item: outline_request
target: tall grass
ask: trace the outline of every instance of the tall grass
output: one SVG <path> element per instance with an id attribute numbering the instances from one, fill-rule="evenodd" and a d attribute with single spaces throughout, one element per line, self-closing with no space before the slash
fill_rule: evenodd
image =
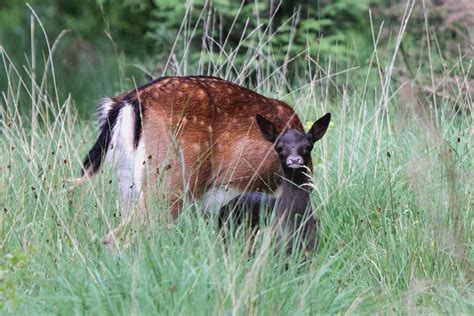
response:
<path id="1" fill-rule="evenodd" d="M 461 79 L 456 93 L 424 95 L 412 81 L 394 82 L 393 73 L 398 66 L 398 48 L 407 25 L 403 23 L 393 45 L 380 49 L 377 40 L 378 29 L 374 26 L 374 51 L 369 70 L 349 69 L 334 74 L 330 60 L 323 65 L 316 56 L 304 55 L 296 78 L 288 78 L 285 71 L 292 56 L 283 65 L 274 62 L 269 44 L 272 35 L 263 29 L 247 30 L 243 35 L 241 48 L 228 48 L 210 32 L 205 35 L 218 45 L 203 48 L 201 61 L 196 65 L 187 63 L 186 53 L 169 57 L 170 70 L 183 75 L 197 72 L 217 75 L 250 87 L 266 95 L 290 101 L 302 120 L 313 120 L 328 110 L 333 113 L 333 122 L 327 134 L 313 151 L 314 175 L 313 207 L 322 224 L 320 249 L 305 263 L 299 253 L 288 257 L 273 257 L 271 233 L 265 228 L 257 238 L 255 254 L 249 257 L 244 239 L 236 238 L 226 253 L 216 233 L 216 220 L 196 204 L 174 221 L 167 220 L 165 205 L 151 207 L 154 217 L 150 224 L 131 233 L 129 245 L 111 249 L 102 244 L 103 236 L 119 223 L 118 192 L 113 172 L 107 168 L 93 181 L 71 193 L 66 192 L 64 180 L 78 175 L 81 159 L 95 138 L 96 123 L 79 121 L 71 98 L 62 99 L 56 92 L 53 67 L 55 58 L 52 45 L 42 74 L 35 74 L 33 67 L 25 66 L 28 76 L 20 75 L 19 66 L 12 63 L 4 46 L 0 50 L 7 86 L 2 88 L 0 124 L 0 307 L 3 313 L 22 314 L 138 314 L 163 313 L 197 314 L 220 313 L 245 314 L 384 313 L 473 313 L 473 179 L 472 100 L 466 88 L 470 81 L 471 61 L 459 59 L 455 69 Z M 39 119 L 35 124 L 19 110 L 24 102 L 31 104 Z M 232 58 L 237 54 L 245 54 L 245 62 L 237 68 Z M 182 25 L 189 39 L 194 21 L 185 20 Z M 408 5 L 404 16 L 408 22 L 411 9 Z M 349 85 L 355 79 L 361 83 Z"/>

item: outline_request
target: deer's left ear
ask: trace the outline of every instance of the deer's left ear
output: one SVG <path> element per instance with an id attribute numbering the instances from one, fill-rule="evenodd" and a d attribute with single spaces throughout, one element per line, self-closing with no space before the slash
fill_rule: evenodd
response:
<path id="1" fill-rule="evenodd" d="M 317 141 L 323 137 L 327 130 L 331 118 L 331 114 L 327 113 L 313 124 L 308 133 L 308 134 L 311 138 L 311 140 L 313 143 Z"/>
<path id="2" fill-rule="evenodd" d="M 273 123 L 269 121 L 262 116 L 260 115 L 256 115 L 256 118 L 257 124 L 260 130 L 262 135 L 269 141 L 273 143 L 277 138 L 279 136 L 279 132 L 273 124 Z"/>

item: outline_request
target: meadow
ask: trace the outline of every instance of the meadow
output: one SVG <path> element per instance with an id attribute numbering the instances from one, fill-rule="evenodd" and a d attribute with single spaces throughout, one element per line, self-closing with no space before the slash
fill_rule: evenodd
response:
<path id="1" fill-rule="evenodd" d="M 167 205 L 161 203 L 151 206 L 152 214 L 148 224 L 129 231 L 127 243 L 115 247 L 102 244 L 104 235 L 119 223 L 118 189 L 113 170 L 107 167 L 92 181 L 68 193 L 67 179 L 79 176 L 81 162 L 96 137 L 96 120 L 80 118 L 73 96 L 61 95 L 56 88 L 61 80 L 75 80 L 74 76 L 57 78 L 54 67 L 56 42 L 42 37 L 35 40 L 48 41 L 48 50 L 40 66 L 17 64 L 8 54 L 8 47 L 0 46 L 1 69 L 6 85 L 1 87 L 0 112 L 0 313 L 5 314 L 252 314 L 426 314 L 472 314 L 474 310 L 473 191 L 474 183 L 473 160 L 473 102 L 470 90 L 472 59 L 463 54 L 441 66 L 433 62 L 443 56 L 425 46 L 427 68 L 420 68 L 421 75 L 430 78 L 428 92 L 413 79 L 395 77 L 401 65 L 400 48 L 406 25 L 400 24 L 400 31 L 387 46 L 379 47 L 377 26 L 372 27 L 373 51 L 365 65 L 334 70 L 332 61 L 323 61 L 303 52 L 295 71 L 287 72 L 291 58 L 279 62 L 274 60 L 268 37 L 242 38 L 242 47 L 232 48 L 222 46 L 219 52 L 202 51 L 200 61 L 190 60 L 186 50 L 177 60 L 171 54 L 166 74 L 192 75 L 197 74 L 215 75 L 248 87 L 266 96 L 284 100 L 292 105 L 306 126 L 326 112 L 332 112 L 333 119 L 326 136 L 316 144 L 312 154 L 314 163 L 312 203 L 321 224 L 319 249 L 307 261 L 297 252 L 288 257 L 273 255 L 271 231 L 266 227 L 257 235 L 254 254 L 248 257 L 244 235 L 237 235 L 227 252 L 218 235 L 215 215 L 202 209 L 199 203 L 189 203 L 177 221 L 169 219 Z M 124 85 L 129 89 L 137 85 L 134 81 L 117 78 Z M 432 73 L 442 73 L 446 80 L 438 83 Z M 237 50 L 244 62 L 236 63 Z M 90 112 L 95 112 L 95 104 L 88 104 Z"/>

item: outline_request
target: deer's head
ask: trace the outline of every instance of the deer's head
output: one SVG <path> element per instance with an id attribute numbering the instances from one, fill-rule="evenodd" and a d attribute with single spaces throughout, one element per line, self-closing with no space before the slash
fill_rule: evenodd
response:
<path id="1" fill-rule="evenodd" d="M 289 129 L 282 132 L 277 130 L 274 124 L 260 115 L 256 115 L 257 124 L 264 138 L 273 143 L 275 149 L 278 154 L 281 164 L 284 170 L 308 167 L 311 160 L 311 151 L 315 142 L 323 137 L 329 125 L 332 114 L 328 113 L 315 122 L 307 133 L 294 129 Z"/>

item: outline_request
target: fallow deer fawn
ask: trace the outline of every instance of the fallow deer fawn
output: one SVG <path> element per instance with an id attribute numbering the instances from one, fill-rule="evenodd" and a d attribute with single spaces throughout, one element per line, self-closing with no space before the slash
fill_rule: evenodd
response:
<path id="1" fill-rule="evenodd" d="M 307 134 L 296 129 L 290 129 L 282 132 L 271 122 L 257 114 L 256 120 L 263 136 L 270 142 L 274 144 L 274 148 L 278 154 L 283 174 L 282 192 L 279 198 L 255 192 L 241 194 L 222 207 L 218 215 L 219 229 L 229 230 L 229 222 L 233 222 L 234 226 L 245 225 L 244 229 L 250 229 L 252 234 L 258 229 L 261 217 L 261 212 L 272 209 L 276 204 L 276 216 L 274 225 L 278 235 L 277 250 L 283 249 L 286 253 L 290 253 L 294 244 L 308 252 L 314 251 L 317 244 L 317 231 L 318 221 L 313 217 L 310 199 L 310 178 L 312 162 L 311 157 L 311 151 L 315 142 L 324 136 L 332 116 L 328 113 L 314 123 Z"/>
<path id="2" fill-rule="evenodd" d="M 98 108 L 100 134 L 84 160 L 82 178 L 74 180 L 76 184 L 84 183 L 100 169 L 104 157 L 115 166 L 119 185 L 123 224 L 130 216 L 131 210 L 137 205 L 142 218 L 150 197 L 158 197 L 170 201 L 172 217 L 178 216 L 182 208 L 184 198 L 199 199 L 209 188 L 224 187 L 237 191 L 272 191 L 279 185 L 281 171 L 277 154 L 271 149 L 272 144 L 265 140 L 255 123 L 255 116 L 259 114 L 271 120 L 278 131 L 289 128 L 303 132 L 303 127 L 295 112 L 284 102 L 268 98 L 247 89 L 218 78 L 197 76 L 193 77 L 163 77 L 115 97 L 104 99 Z M 116 234 L 112 232 L 106 238 L 106 242 L 114 241 Z M 159 181 L 160 189 L 155 186 Z"/>

